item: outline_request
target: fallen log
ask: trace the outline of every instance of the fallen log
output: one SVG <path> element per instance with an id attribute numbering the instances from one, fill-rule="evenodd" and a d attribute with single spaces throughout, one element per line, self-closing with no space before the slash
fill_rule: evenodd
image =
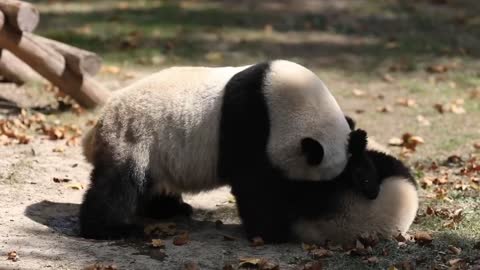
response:
<path id="1" fill-rule="evenodd" d="M 0 28 L 3 27 L 3 26 L 5 22 L 5 17 L 3 13 L 4 12 L 0 12 Z"/>
<path id="2" fill-rule="evenodd" d="M 32 32 L 37 26 L 39 22 L 39 11 L 32 5 L 28 3 L 16 0 L 0 0 L 0 10 L 5 14 L 6 20 L 15 30 L 19 31 Z"/>
<path id="3" fill-rule="evenodd" d="M 110 94 L 108 90 L 98 83 L 87 74 L 81 75 L 72 72 L 66 65 L 64 57 L 53 49 L 45 45 L 38 42 L 28 35 L 24 35 L 12 29 L 7 25 L 3 25 L 0 31 L 0 47 L 7 49 L 14 54 L 20 59 L 29 65 L 36 71 L 55 85 L 62 91 L 69 95 L 81 105 L 85 107 L 90 108 L 104 104 L 108 98 Z"/>
<path id="4" fill-rule="evenodd" d="M 41 82 L 46 81 L 42 77 L 29 66 L 19 59 L 9 51 L 0 49 L 0 75 L 6 80 L 20 85 L 27 82 Z"/>
<path id="5" fill-rule="evenodd" d="M 53 40 L 43 37 L 32 34 L 27 34 L 37 41 L 53 48 L 57 51 L 62 55 L 63 55 L 68 65 L 71 70 L 78 74 L 87 74 L 92 76 L 96 75 L 99 71 L 101 67 L 102 63 L 102 59 L 96 54 L 92 52 L 85 50 L 57 41 Z"/>

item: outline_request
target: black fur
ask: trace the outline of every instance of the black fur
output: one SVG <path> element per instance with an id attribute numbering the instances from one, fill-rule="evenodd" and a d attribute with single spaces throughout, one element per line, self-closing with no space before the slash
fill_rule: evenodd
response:
<path id="1" fill-rule="evenodd" d="M 270 130 L 270 120 L 268 112 L 268 108 L 263 91 L 263 85 L 270 66 L 270 63 L 260 63 L 252 66 L 234 75 L 226 85 L 222 103 L 219 133 L 219 159 L 218 168 L 220 177 L 225 178 L 236 176 L 256 175 L 257 171 L 271 166 L 266 153 L 266 148 L 268 141 Z"/>
<path id="2" fill-rule="evenodd" d="M 322 145 L 317 141 L 311 138 L 303 138 L 301 142 L 302 151 L 303 153 L 306 157 L 307 163 L 312 166 L 315 166 L 320 164 L 323 159 L 324 155 L 324 150 Z"/>
<path id="3" fill-rule="evenodd" d="M 80 235 L 85 238 L 104 239 L 116 239 L 143 235 L 143 226 L 137 222 L 139 216 L 154 218 L 167 218 L 176 215 L 188 215 L 192 214 L 192 207 L 184 203 L 180 195 L 172 196 L 154 194 L 151 190 L 152 182 L 147 172 L 139 172 L 131 158 L 121 162 L 116 161 L 104 154 L 100 157 L 108 157 L 104 161 L 97 156 L 94 161 L 94 168 L 91 174 L 91 184 L 84 197 L 79 216 L 80 224 Z"/>
<path id="4" fill-rule="evenodd" d="M 350 128 L 350 130 L 353 130 L 351 131 L 355 130 L 356 124 L 356 122 L 350 117 L 346 115 L 345 114 L 345 118 Z"/>
<path id="5" fill-rule="evenodd" d="M 91 174 L 91 184 L 85 195 L 80 210 L 80 233 L 83 237 L 99 239 L 111 239 L 130 236 L 129 235 L 141 232 L 141 228 L 135 225 L 134 218 L 137 208 L 138 203 L 143 192 L 142 188 L 136 178 L 132 160 L 127 160 L 122 164 L 115 166 L 110 162 L 99 161 L 97 157 L 94 168 Z"/>
<path id="6" fill-rule="evenodd" d="M 261 230 L 265 234 L 271 234 L 272 239 L 282 237 L 274 230 L 267 229 L 280 227 L 281 220 L 276 224 L 272 223 L 272 217 L 280 214 L 281 208 L 277 208 L 274 201 L 268 200 L 268 195 L 275 180 L 283 177 L 280 171 L 273 167 L 267 156 L 267 145 L 270 133 L 270 120 L 268 112 L 268 108 L 263 91 L 265 79 L 270 67 L 270 63 L 262 63 L 250 67 L 233 76 L 226 86 L 223 101 L 220 124 L 219 139 L 219 174 L 232 188 L 232 192 L 235 196 L 240 216 L 243 219 L 248 236 L 254 237 L 257 231 Z"/>
<path id="7" fill-rule="evenodd" d="M 363 193 L 368 199 L 375 199 L 378 195 L 380 187 L 380 179 L 378 179 L 377 171 L 372 160 L 366 151 L 368 141 L 366 132 L 360 129 L 358 129 L 351 132 L 349 138 L 349 144 L 348 148 L 351 155 L 345 173 L 351 173 L 347 178 L 351 178 L 353 186 L 359 191 Z"/>

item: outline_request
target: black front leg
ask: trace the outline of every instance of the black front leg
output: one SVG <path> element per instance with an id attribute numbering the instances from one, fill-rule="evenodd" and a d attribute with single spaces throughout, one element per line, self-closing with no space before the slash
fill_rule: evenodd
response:
<path id="1" fill-rule="evenodd" d="M 272 243 L 287 242 L 290 238 L 290 224 L 288 215 L 285 211 L 285 198 L 278 197 L 275 193 L 275 188 L 270 186 L 268 182 L 263 179 L 250 179 L 247 181 L 238 179 L 233 185 L 232 183 L 232 192 L 236 199 L 238 211 L 248 238 L 261 237 L 264 241 Z"/>

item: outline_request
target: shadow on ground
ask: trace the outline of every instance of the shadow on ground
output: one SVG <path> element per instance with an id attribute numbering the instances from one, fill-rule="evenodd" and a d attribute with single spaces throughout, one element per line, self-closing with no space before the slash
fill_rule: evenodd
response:
<path id="1" fill-rule="evenodd" d="M 79 232 L 78 213 L 81 205 L 72 203 L 61 203 L 45 200 L 38 203 L 31 204 L 26 208 L 25 213 L 26 216 L 36 222 L 46 226 L 58 233 L 70 236 L 78 236 Z M 218 228 L 234 234 L 239 237 L 243 237 L 242 233 L 243 233 L 240 225 L 230 225 L 222 224 L 220 227 L 215 221 L 208 221 L 207 218 L 219 215 L 223 215 L 232 211 L 231 207 L 220 207 L 214 210 L 196 209 L 194 211 L 194 216 L 197 217 L 205 218 L 205 220 L 198 220 L 194 218 L 185 218 L 179 217 L 166 220 L 149 220 L 149 222 L 176 222 L 180 229 L 186 229 L 194 233 L 206 228 Z"/>

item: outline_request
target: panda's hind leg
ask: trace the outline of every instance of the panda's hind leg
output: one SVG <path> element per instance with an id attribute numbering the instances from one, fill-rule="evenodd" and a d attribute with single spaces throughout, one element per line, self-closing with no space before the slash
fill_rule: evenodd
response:
<path id="1" fill-rule="evenodd" d="M 87 238 L 102 239 L 116 239 L 142 235 L 144 227 L 136 223 L 136 213 L 138 208 L 138 204 L 143 194 L 143 179 L 138 179 L 143 174 L 136 172 L 132 162 L 127 161 L 122 164 L 118 165 L 113 162 L 94 164 L 94 168 L 91 174 L 91 184 L 85 195 L 81 206 L 79 215 L 80 229 L 80 235 Z"/>
<path id="2" fill-rule="evenodd" d="M 180 194 L 171 194 L 167 195 L 163 194 L 153 194 L 146 197 L 142 207 L 139 213 L 141 216 L 150 218 L 159 219 L 163 219 L 172 217 L 177 216 L 189 216 L 193 213 L 193 208 L 188 204 L 184 202 Z"/>

